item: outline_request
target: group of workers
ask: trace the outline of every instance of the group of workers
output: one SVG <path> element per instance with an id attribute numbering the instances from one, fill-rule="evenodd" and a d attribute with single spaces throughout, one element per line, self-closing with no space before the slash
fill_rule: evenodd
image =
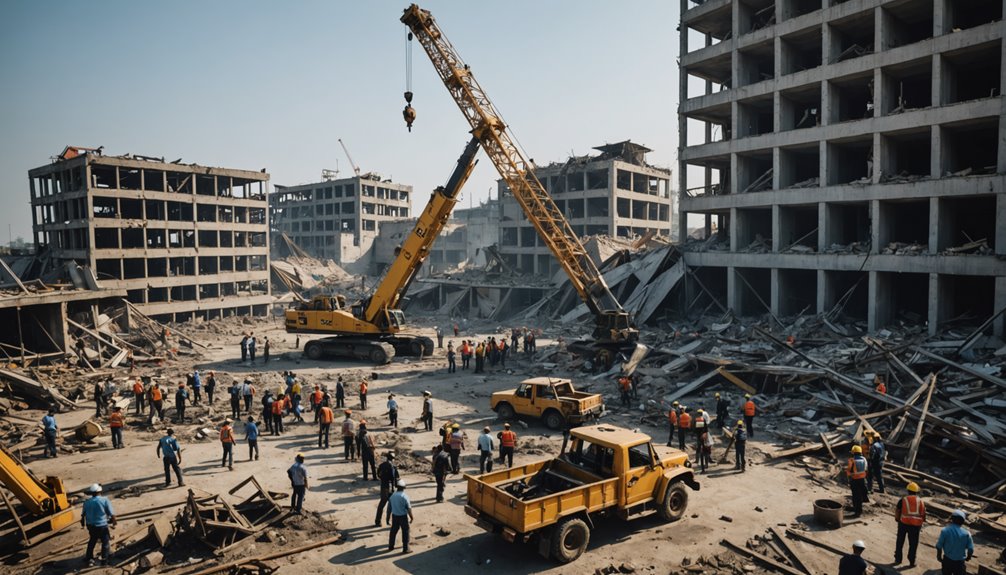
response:
<path id="1" fill-rule="evenodd" d="M 678 434 L 678 448 L 685 451 L 687 436 L 692 435 L 696 441 L 696 457 L 700 472 L 705 472 L 712 461 L 712 438 L 709 433 L 711 426 L 715 425 L 721 429 L 730 427 L 729 419 L 729 400 L 717 391 L 715 395 L 716 407 L 716 418 L 712 419 L 710 413 L 699 407 L 693 416 L 690 407 L 681 404 L 677 401 L 673 402 L 667 414 L 669 431 L 667 446 L 673 446 L 676 429 Z M 743 419 L 736 422 L 732 429 L 732 442 L 735 452 L 735 469 L 744 472 L 746 468 L 746 444 L 749 437 L 753 438 L 755 417 L 757 412 L 757 407 L 750 394 L 744 394 L 745 401 L 741 408 Z"/>

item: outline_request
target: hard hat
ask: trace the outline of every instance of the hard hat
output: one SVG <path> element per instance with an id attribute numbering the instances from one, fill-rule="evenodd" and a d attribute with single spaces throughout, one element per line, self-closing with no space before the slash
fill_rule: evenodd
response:
<path id="1" fill-rule="evenodd" d="M 301 453 L 297 453 L 295 457 L 295 458 L 299 460 L 303 460 L 304 459 L 304 455 Z"/>
<path id="2" fill-rule="evenodd" d="M 962 520 L 966 520 L 966 514 L 963 510 L 959 509 L 957 509 L 952 512 L 951 517 L 954 517 L 959 518 Z"/>
<path id="3" fill-rule="evenodd" d="M 752 396 L 749 394 L 745 394 L 745 398 L 748 399 Z"/>
<path id="4" fill-rule="evenodd" d="M 352 414 L 352 410 L 350 409 L 345 409 L 344 412 L 345 416 L 346 414 L 347 416 Z"/>
<path id="5" fill-rule="evenodd" d="M 385 454 L 385 456 L 386 458 L 392 460 L 396 457 L 394 452 L 389 452 Z"/>
<path id="6" fill-rule="evenodd" d="M 504 427 L 508 429 L 512 426 L 511 425 L 510 423 L 504 423 Z"/>
<path id="7" fill-rule="evenodd" d="M 88 488 L 88 492 L 93 494 L 94 493 L 101 493 L 102 491 L 102 487 L 99 483 L 94 483 Z"/>
<path id="8" fill-rule="evenodd" d="M 233 423 L 233 420 L 230 418 L 226 418 L 224 421 L 225 424 L 229 424 Z"/>
<path id="9" fill-rule="evenodd" d="M 907 490 L 914 493 L 919 491 L 920 489 L 918 484 L 914 482 L 910 482 L 907 486 Z"/>
<path id="10" fill-rule="evenodd" d="M 490 427 L 486 426 L 483 430 L 484 433 L 489 433 L 491 431 Z"/>
<path id="11" fill-rule="evenodd" d="M 852 543 L 853 548 L 865 549 L 867 547 L 866 546 L 863 540 L 856 540 Z"/>
<path id="12" fill-rule="evenodd" d="M 405 488 L 407 487 L 407 483 L 403 480 L 400 479 L 397 483 L 397 486 L 400 488 Z"/>
<path id="13" fill-rule="evenodd" d="M 454 423 L 451 427 L 453 428 L 451 429 L 460 429 L 460 425 L 458 423 Z"/>
<path id="14" fill-rule="evenodd" d="M 861 446 L 855 444 L 852 448 L 852 453 L 857 454 L 861 454 L 862 450 Z"/>
<path id="15" fill-rule="evenodd" d="M 742 420 L 738 420 L 737 422 L 737 426 L 739 427 L 744 425 L 744 421 Z"/>
<path id="16" fill-rule="evenodd" d="M 673 401 L 672 404 L 672 406 L 678 406 L 680 405 L 678 401 Z"/>
<path id="17" fill-rule="evenodd" d="M 424 390 L 423 393 L 424 396 L 431 396 L 431 392 L 427 390 Z"/>
<path id="18" fill-rule="evenodd" d="M 715 395 L 716 398 L 718 398 L 722 395 L 718 392 L 716 392 Z"/>
<path id="19" fill-rule="evenodd" d="M 367 424 L 366 420 L 362 420 L 362 418 L 359 422 L 359 425 L 362 427 L 366 427 L 367 425 Z"/>
<path id="20" fill-rule="evenodd" d="M 700 409 L 697 409 L 697 413 L 703 413 L 703 409 L 702 408 L 698 408 Z"/>

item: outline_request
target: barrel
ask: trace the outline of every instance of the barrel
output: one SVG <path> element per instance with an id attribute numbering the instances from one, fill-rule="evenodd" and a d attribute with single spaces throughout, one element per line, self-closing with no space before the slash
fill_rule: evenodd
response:
<path id="1" fill-rule="evenodd" d="M 840 527 L 843 525 L 844 513 L 843 504 L 837 501 L 828 499 L 820 499 L 813 502 L 813 515 L 816 521 L 827 526 Z"/>

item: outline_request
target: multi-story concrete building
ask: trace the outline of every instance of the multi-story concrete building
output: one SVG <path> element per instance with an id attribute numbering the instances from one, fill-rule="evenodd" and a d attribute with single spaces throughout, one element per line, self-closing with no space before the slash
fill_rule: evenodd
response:
<path id="1" fill-rule="evenodd" d="M 34 240 L 38 252 L 55 264 L 72 261 L 92 267 L 103 287 L 126 290 L 128 300 L 147 315 L 164 320 L 184 321 L 198 316 L 207 319 L 238 314 L 265 314 L 271 301 L 269 280 L 268 219 L 266 196 L 268 173 L 176 163 L 140 156 L 103 156 L 99 150 L 68 147 L 54 162 L 29 171 Z"/>
<path id="2" fill-rule="evenodd" d="M 602 153 L 594 156 L 572 157 L 567 161 L 536 168 L 536 175 L 570 223 L 574 232 L 581 236 L 601 234 L 630 238 L 651 232 L 668 236 L 672 234 L 671 217 L 673 202 L 670 186 L 671 171 L 646 164 L 645 154 L 651 150 L 643 146 L 626 141 L 593 148 Z M 498 183 L 501 206 L 500 252 L 510 265 L 523 272 L 544 275 L 554 274 L 560 268 L 502 179 Z"/>
<path id="3" fill-rule="evenodd" d="M 680 233 L 683 241 L 689 224 L 718 230 L 719 248 L 712 237 L 684 255 L 703 286 L 740 314 L 788 314 L 839 311 L 878 330 L 900 318 L 927 324 L 931 334 L 947 321 L 965 315 L 983 319 L 1006 306 L 1006 176 L 1006 130 L 1003 95 L 1003 0 L 686 0 L 682 2 L 679 123 Z"/>
<path id="4" fill-rule="evenodd" d="M 412 186 L 394 183 L 369 173 L 359 176 L 294 186 L 276 186 L 269 200 L 274 232 L 285 232 L 296 244 L 315 257 L 323 259 L 329 258 L 343 266 L 352 265 L 366 256 L 378 234 L 379 223 L 410 217 Z"/>

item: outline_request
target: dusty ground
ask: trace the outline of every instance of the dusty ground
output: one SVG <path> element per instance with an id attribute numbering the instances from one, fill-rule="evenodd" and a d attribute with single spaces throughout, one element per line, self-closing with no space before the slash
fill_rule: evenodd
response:
<path id="1" fill-rule="evenodd" d="M 439 573 L 449 568 L 454 573 L 591 573 L 615 565 L 653 573 L 703 571 L 695 566 L 685 570 L 681 564 L 716 555 L 731 555 L 719 542 L 725 538 L 740 544 L 771 527 L 806 526 L 817 531 L 811 516 L 811 500 L 824 497 L 845 500 L 846 490 L 832 480 L 838 470 L 815 458 L 766 464 L 763 452 L 773 449 L 765 432 L 749 443 L 750 469 L 741 475 L 731 464 L 713 466 L 701 479 L 702 491 L 692 493 L 686 519 L 667 525 L 654 516 L 625 523 L 616 519 L 599 522 L 585 556 L 565 568 L 539 556 L 531 546 L 509 544 L 478 529 L 463 511 L 465 482 L 461 475 L 449 479 L 446 503 L 434 504 L 434 481 L 428 470 L 429 449 L 440 440 L 435 432 L 417 431 L 423 389 L 433 391 L 437 420 L 456 419 L 468 430 L 469 444 L 462 466 L 477 470 L 477 458 L 471 448 L 482 425 L 500 428 L 487 404 L 490 393 L 542 372 L 542 366 L 523 360 L 507 362 L 513 373 L 499 371 L 478 376 L 462 371 L 447 375 L 442 350 L 426 361 L 402 360 L 378 368 L 362 363 L 334 363 L 280 358 L 295 342 L 273 321 L 255 323 L 254 330 L 273 341 L 273 359 L 267 366 L 240 364 L 237 332 L 250 326 L 235 325 L 230 334 L 203 333 L 212 347 L 198 363 L 200 368 L 216 370 L 222 389 L 234 378 L 252 375 L 260 388 L 281 386 L 281 371 L 293 370 L 310 385 L 320 381 L 333 386 L 338 374 L 354 384 L 362 375 L 377 374 L 370 387 L 369 409 L 361 412 L 355 394 L 349 395 L 348 406 L 367 419 L 383 450 L 397 450 L 416 514 L 412 529 L 414 554 L 386 553 L 388 528 L 373 526 L 378 495 L 376 482 L 362 482 L 359 464 L 344 463 L 338 436 L 329 450 L 317 449 L 315 427 L 309 423 L 290 425 L 285 435 L 261 438 L 261 460 L 247 461 L 247 446 L 238 442 L 233 472 L 220 467 L 217 435 L 202 441 L 193 436 L 199 427 L 213 428 L 229 413 L 225 391 L 219 391 L 214 409 L 190 408 L 188 415 L 206 421 L 174 427 L 182 446 L 186 486 L 198 493 L 223 493 L 251 474 L 272 491 L 290 491 L 285 472 L 297 452 L 304 452 L 312 483 L 304 506 L 314 515 L 287 520 L 287 528 L 279 529 L 290 547 L 325 538 L 336 524 L 347 541 L 280 560 L 280 573 Z M 119 515 L 184 500 L 182 488 L 164 489 L 161 461 L 155 456 L 156 441 L 166 424 L 152 430 L 139 425 L 140 418 L 131 415 L 123 451 L 101 448 L 51 459 L 29 458 L 29 466 L 38 475 L 58 474 L 72 492 L 97 481 L 104 484 Z M 869 506 L 863 520 L 817 536 L 843 548 L 856 538 L 868 541 L 865 558 L 882 566 L 891 563 L 895 530 L 892 514 L 895 495 L 884 495 Z M 531 461 L 558 450 L 561 436 L 532 421 L 527 429 L 516 428 L 525 449 L 534 444 L 533 455 L 519 448 L 516 461 Z M 85 535 L 77 525 L 35 549 L 20 565 L 4 568 L 9 573 L 39 572 L 38 558 Z M 940 527 L 932 522 L 924 528 L 918 566 L 909 575 L 936 575 L 938 567 L 933 548 Z M 639 411 L 625 412 L 610 395 L 607 421 L 648 432 L 662 445 L 667 431 L 639 424 Z M 814 573 L 835 573 L 838 557 L 811 546 L 793 542 Z M 54 558 L 40 573 L 65 573 L 80 569 L 81 552 Z M 400 406 L 400 430 L 391 430 L 384 415 L 387 393 L 396 393 Z M 209 555 L 204 547 L 191 543 L 173 548 L 170 563 Z M 282 544 L 259 541 L 241 548 L 241 556 L 252 556 L 280 548 Z M 59 416 L 60 425 L 67 429 L 92 414 L 90 408 Z M 992 566 L 1001 548 L 981 543 L 978 558 Z M 139 523 L 134 519 L 121 522 L 112 536 L 130 533 Z M 743 572 L 764 571 L 747 561 L 737 560 Z M 613 392 L 610 384 L 593 382 L 594 391 Z M 551 344 L 547 336 L 538 340 L 540 350 Z M 591 383 L 587 378 L 576 376 L 575 382 Z M 239 423 L 236 436 L 244 437 Z"/>

